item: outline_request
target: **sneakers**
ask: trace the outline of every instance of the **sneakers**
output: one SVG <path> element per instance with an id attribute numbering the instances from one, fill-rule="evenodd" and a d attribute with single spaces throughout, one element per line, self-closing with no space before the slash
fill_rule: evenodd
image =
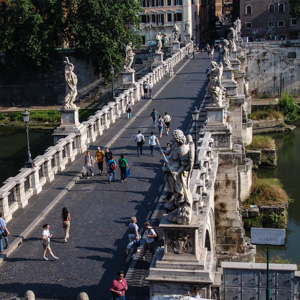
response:
<path id="1" fill-rule="evenodd" d="M 86 178 L 89 179 L 89 177 Z"/>
<path id="2" fill-rule="evenodd" d="M 60 258 L 55 256 L 53 257 L 56 261 L 57 260 Z"/>
<path id="3" fill-rule="evenodd" d="M 63 241 L 66 243 L 69 241 L 66 239 Z"/>
<path id="4" fill-rule="evenodd" d="M 43 260 L 48 261 L 49 259 L 47 257 L 43 257 Z"/>

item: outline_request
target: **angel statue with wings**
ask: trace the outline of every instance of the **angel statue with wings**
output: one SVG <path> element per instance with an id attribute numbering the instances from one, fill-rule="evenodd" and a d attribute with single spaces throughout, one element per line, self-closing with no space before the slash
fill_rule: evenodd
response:
<path id="1" fill-rule="evenodd" d="M 63 109 L 67 110 L 70 109 L 76 109 L 77 107 L 74 103 L 75 100 L 77 95 L 77 77 L 75 73 L 73 72 L 74 70 L 74 65 L 70 62 L 68 57 L 67 56 L 65 62 L 64 60 L 65 66 L 65 75 L 67 95 L 65 97 L 63 105 Z"/>
<path id="2" fill-rule="evenodd" d="M 163 167 L 163 172 L 166 173 L 166 186 L 168 193 L 165 199 L 166 203 L 165 208 L 173 211 L 168 214 L 168 221 L 177 223 L 178 224 L 190 224 L 192 217 L 192 209 L 193 199 L 189 187 L 189 183 L 194 162 L 195 153 L 193 139 L 189 134 L 186 138 L 181 130 L 173 130 L 173 136 L 175 141 L 169 150 L 163 151 L 163 155 L 169 155 L 169 161 L 166 160 L 166 166 Z"/>
<path id="3" fill-rule="evenodd" d="M 207 90 L 211 97 L 214 105 L 218 106 L 222 106 L 223 98 L 222 84 L 223 66 L 222 61 L 219 66 L 217 62 L 212 61 L 211 63 L 211 67 L 209 73 L 207 74 L 208 78 L 208 85 Z"/>
<path id="4" fill-rule="evenodd" d="M 131 42 L 127 45 L 124 45 L 124 49 L 126 54 L 124 68 L 125 71 L 130 72 L 134 72 L 134 68 L 133 70 L 132 66 L 135 54 L 133 51 L 132 47 L 132 43 Z"/>

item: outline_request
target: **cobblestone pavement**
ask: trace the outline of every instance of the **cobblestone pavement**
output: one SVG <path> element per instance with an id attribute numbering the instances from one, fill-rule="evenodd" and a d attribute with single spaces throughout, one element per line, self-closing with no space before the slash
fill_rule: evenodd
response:
<path id="1" fill-rule="evenodd" d="M 5 295 L 12 293 L 23 296 L 26 290 L 30 289 L 34 291 L 37 298 L 46 299 L 76 299 L 79 292 L 83 291 L 87 292 L 91 300 L 110 299 L 109 285 L 118 270 L 128 270 L 131 259 L 125 255 L 124 251 L 128 242 L 126 229 L 131 216 L 137 216 L 138 224 L 142 229 L 144 221 L 149 220 L 164 187 L 163 175 L 161 171 L 162 158 L 158 150 L 151 158 L 147 138 L 152 130 L 158 136 L 158 129 L 154 128 L 150 116 L 153 107 L 161 114 L 167 111 L 172 119 L 171 130 L 179 128 L 186 132 L 192 124 L 191 113 L 195 105 L 199 105 L 205 94 L 205 71 L 210 62 L 203 53 L 195 55 L 195 59 L 189 60 L 187 64 L 161 92 L 153 101 L 121 135 L 111 147 L 111 151 L 119 158 L 120 153 L 125 153 L 131 168 L 131 177 L 121 184 L 119 172 L 117 172 L 117 182 L 109 184 L 107 175 L 92 177 L 88 180 L 84 178 L 77 182 L 74 186 L 45 217 L 41 219 L 40 223 L 14 252 L 0 267 L 0 299 L 5 299 Z M 41 239 L 42 227 L 43 223 L 50 223 L 52 235 L 51 246 L 54 254 L 59 256 L 59 261 L 42 261 L 42 244 Z M 60 219 L 61 210 L 64 205 L 68 208 L 72 217 L 69 243 L 64 243 L 62 225 Z M 104 146 L 126 122 L 125 118 L 118 122 L 94 143 L 90 147 L 92 154 L 98 145 Z M 148 299 L 148 289 L 147 284 L 137 284 L 130 287 L 126 295 L 126 299 Z M 137 157 L 136 148 L 134 138 L 139 128 L 146 137 L 146 144 L 142 156 Z M 136 282 L 141 282 L 149 265 L 145 262 L 137 262 L 133 272 L 136 276 Z M 160 142 L 163 147 L 173 138 L 164 134 Z M 162 83 L 155 86 L 154 93 L 168 80 L 164 79 Z M 175 70 L 184 65 L 188 61 L 184 59 Z M 82 156 L 77 161 L 78 167 L 83 160 Z M 160 220 L 155 220 L 154 226 L 158 226 Z M 137 111 L 137 106 L 133 110 L 134 115 Z M 138 105 L 143 106 L 143 99 Z"/>

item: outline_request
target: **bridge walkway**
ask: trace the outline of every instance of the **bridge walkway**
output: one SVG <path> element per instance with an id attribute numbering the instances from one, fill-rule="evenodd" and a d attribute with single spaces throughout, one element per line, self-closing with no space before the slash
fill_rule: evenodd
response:
<path id="1" fill-rule="evenodd" d="M 84 154 L 77 156 L 75 161 L 67 167 L 65 171 L 57 175 L 54 181 L 46 185 L 40 194 L 32 197 L 28 206 L 16 212 L 8 226 L 12 234 L 10 241 L 18 240 L 19 235 L 26 235 L 24 241 L 17 247 L 8 250 L 12 252 L 0 266 L 1 279 L 0 292 L 0 299 L 13 295 L 23 296 L 26 290 L 33 289 L 38 299 L 75 299 L 79 292 L 86 291 L 91 299 L 110 299 L 109 285 L 118 270 L 127 270 L 132 260 L 123 253 L 128 242 L 126 229 L 131 216 L 137 216 L 138 224 L 142 230 L 144 221 L 149 220 L 164 187 L 163 175 L 161 171 L 162 158 L 158 150 L 152 158 L 148 145 L 148 137 L 152 130 L 158 137 L 158 129 L 153 127 L 150 113 L 154 107 L 162 116 L 166 110 L 172 118 L 171 130 L 179 128 L 187 132 L 192 123 L 191 114 L 195 106 L 199 106 L 205 94 L 206 77 L 205 71 L 209 63 L 205 53 L 198 53 L 194 59 L 181 61 L 175 68 L 176 75 L 171 79 L 166 77 L 153 88 L 154 97 L 152 101 L 144 98 L 133 107 L 133 120 L 128 120 L 125 116 L 117 121 L 89 147 L 93 155 L 98 146 L 103 147 L 109 145 L 118 160 L 121 153 L 125 153 L 131 168 L 131 177 L 125 182 L 121 184 L 119 172 L 117 175 L 117 182 L 109 184 L 106 175 L 92 177 L 88 180 L 84 178 L 76 180 L 82 168 Z M 42 261 L 42 252 L 41 237 L 43 223 L 49 223 L 54 237 L 51 241 L 53 252 L 60 257 L 59 261 Z M 72 217 L 69 243 L 64 243 L 60 215 L 63 206 L 68 207 Z M 126 295 L 127 299 L 148 299 L 148 286 L 143 283 L 129 289 Z M 137 157 L 134 137 L 139 129 L 146 136 L 146 143 L 143 156 Z M 149 265 L 144 262 L 136 262 L 134 270 L 136 282 L 142 282 Z M 160 142 L 163 147 L 173 138 L 164 134 Z M 160 220 L 154 219 L 154 227 L 158 226 Z"/>

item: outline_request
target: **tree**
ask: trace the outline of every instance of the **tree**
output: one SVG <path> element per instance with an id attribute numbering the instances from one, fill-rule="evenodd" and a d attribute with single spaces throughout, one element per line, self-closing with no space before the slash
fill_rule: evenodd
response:
<path id="1" fill-rule="evenodd" d="M 300 19 L 300 0 L 290 0 L 290 13 L 291 17 L 297 18 Z"/>
<path id="2" fill-rule="evenodd" d="M 279 107 L 281 112 L 283 113 L 285 117 L 285 121 L 289 122 L 293 122 L 297 120 L 298 118 L 298 108 L 296 104 L 294 102 L 294 98 L 290 96 L 289 95 L 288 91 L 287 91 L 285 92 L 284 92 L 279 102 Z"/>
<path id="3" fill-rule="evenodd" d="M 64 41 L 68 41 L 73 44 L 78 55 L 92 61 L 97 75 L 101 72 L 105 77 L 109 77 L 109 67 L 114 66 L 117 71 L 121 69 L 124 60 L 123 45 L 131 41 L 135 44 L 139 43 L 136 30 L 139 26 L 139 13 L 141 8 L 138 0 L 32 0 L 11 0 L 5 8 L 0 9 L 5 21 L 1 27 L 0 42 L 0 47 L 5 53 L 6 65 L 9 69 L 16 70 L 21 66 L 28 68 L 36 67 L 43 68 L 50 66 L 53 60 L 57 59 L 58 53 L 57 48 L 61 46 Z"/>

